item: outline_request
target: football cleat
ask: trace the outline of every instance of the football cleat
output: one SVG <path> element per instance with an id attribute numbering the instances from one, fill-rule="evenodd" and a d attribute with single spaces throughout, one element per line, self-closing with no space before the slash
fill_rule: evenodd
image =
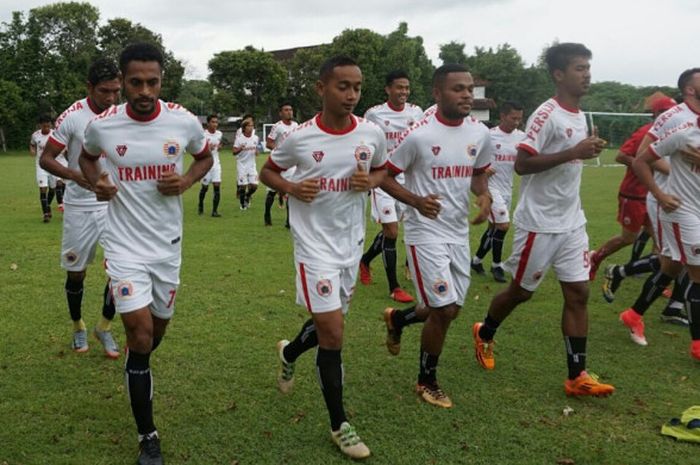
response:
<path id="1" fill-rule="evenodd" d="M 60 204 L 58 204 L 58 210 L 63 213 L 64 211 L 64 204 L 62 203 Z"/>
<path id="2" fill-rule="evenodd" d="M 644 324 L 643 317 L 630 308 L 621 313 L 619 317 L 620 321 L 630 330 L 630 337 L 632 341 L 641 346 L 647 346 L 648 344 L 644 334 L 645 325 Z"/>
<path id="3" fill-rule="evenodd" d="M 49 223 L 51 219 L 51 215 L 48 213 L 44 213 L 43 218 L 43 223 Z"/>
<path id="4" fill-rule="evenodd" d="M 690 349 L 690 353 L 691 357 L 697 360 L 700 360 L 700 340 L 695 340 L 691 342 Z"/>
<path id="5" fill-rule="evenodd" d="M 221 217 L 221 214 L 216 211 L 213 211 L 211 215 L 213 217 L 217 218 Z"/>
<path id="6" fill-rule="evenodd" d="M 152 433 L 146 436 L 140 441 L 139 446 L 140 451 L 138 459 L 137 465 L 163 465 L 164 463 L 160 447 L 160 441 L 158 436 L 156 433 Z"/>
<path id="7" fill-rule="evenodd" d="M 404 290 L 400 288 L 396 288 L 391 292 L 390 297 L 395 301 L 401 303 L 409 303 L 414 301 L 414 298 Z"/>
<path id="8" fill-rule="evenodd" d="M 279 391 L 285 394 L 289 393 L 293 387 L 294 383 L 294 379 L 295 363 L 289 363 L 284 359 L 283 350 L 289 344 L 289 340 L 281 340 L 277 342 L 276 346 L 280 363 L 280 366 L 277 379 Z"/>
<path id="9" fill-rule="evenodd" d="M 88 335 L 87 330 L 84 329 L 73 332 L 72 347 L 73 351 L 78 353 L 82 353 L 87 352 L 89 348 L 88 341 Z"/>
<path id="10" fill-rule="evenodd" d="M 472 261 L 470 265 L 471 269 L 476 273 L 480 275 L 484 275 L 485 274 L 485 270 L 482 263 L 475 263 Z"/>
<path id="11" fill-rule="evenodd" d="M 451 400 L 436 383 L 429 384 L 425 383 L 418 383 L 416 386 L 416 392 L 419 397 L 429 404 L 444 408 L 450 408 L 454 405 Z"/>
<path id="12" fill-rule="evenodd" d="M 564 384 L 565 392 L 567 396 L 585 396 L 606 397 L 613 394 L 615 390 L 614 386 L 607 384 L 600 383 L 595 375 L 590 375 L 584 370 L 578 377 L 572 380 L 567 379 Z"/>
<path id="13" fill-rule="evenodd" d="M 96 327 L 93 332 L 96 339 L 102 344 L 105 354 L 105 356 L 111 359 L 117 359 L 120 355 L 119 348 L 117 344 L 114 339 L 111 331 L 99 331 Z"/>
<path id="14" fill-rule="evenodd" d="M 401 337 L 402 332 L 394 327 L 392 318 L 396 309 L 390 307 L 384 308 L 383 317 L 385 323 L 387 332 L 386 339 L 386 345 L 390 354 L 394 355 L 398 355 L 400 351 Z"/>
<path id="15" fill-rule="evenodd" d="M 676 308 L 667 306 L 660 315 L 660 319 L 664 322 L 684 326 L 689 326 L 689 322 L 688 317 L 683 308 Z"/>
<path id="16" fill-rule="evenodd" d="M 484 369 L 489 370 L 493 370 L 495 367 L 495 358 L 493 352 L 495 341 L 483 341 L 479 335 L 479 331 L 483 323 L 478 322 L 474 324 L 472 329 L 475 349 L 475 358 Z"/>
<path id="17" fill-rule="evenodd" d="M 343 422 L 340 426 L 339 430 L 335 431 L 331 431 L 331 437 L 333 441 L 339 448 L 342 453 L 353 459 L 363 459 L 370 456 L 370 451 L 366 445 L 361 440 L 354 427 L 347 422 Z"/>
<path id="18" fill-rule="evenodd" d="M 372 280 L 371 270 L 370 270 L 369 266 L 364 263 L 365 262 L 360 261 L 359 270 L 360 277 L 360 281 L 363 285 L 367 285 L 371 284 Z"/>
<path id="19" fill-rule="evenodd" d="M 622 277 L 617 277 L 614 271 L 616 266 L 617 265 L 608 265 L 605 269 L 604 280 L 602 286 L 603 297 L 608 303 L 612 303 L 614 301 L 615 293 L 619 287 L 622 281 Z"/>
<path id="20" fill-rule="evenodd" d="M 504 269 L 501 267 L 492 267 L 491 270 L 492 275 L 495 281 L 501 283 L 506 283 L 507 281 L 506 277 L 505 276 Z"/>

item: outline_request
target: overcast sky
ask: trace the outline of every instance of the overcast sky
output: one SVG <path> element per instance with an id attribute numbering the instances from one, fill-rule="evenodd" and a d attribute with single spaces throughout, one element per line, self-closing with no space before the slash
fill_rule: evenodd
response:
<path id="1" fill-rule="evenodd" d="M 247 45 L 272 50 L 330 42 L 332 38 L 346 28 L 366 28 L 384 34 L 394 31 L 400 21 L 408 22 L 409 36 L 422 35 L 428 56 L 439 66 L 439 45 L 453 40 L 465 43 L 468 54 L 476 46 L 494 47 L 506 42 L 518 50 L 528 64 L 535 61 L 544 46 L 554 40 L 582 42 L 593 51 L 592 72 L 594 81 L 614 80 L 635 85 L 674 85 L 681 70 L 700 65 L 700 54 L 695 51 L 697 28 L 700 23 L 700 0 L 640 0 L 636 1 L 594 0 L 391 0 L 357 0 L 333 2 L 326 0 L 274 0 L 201 2 L 195 1 L 178 2 L 163 0 L 100 0 L 90 2 L 99 8 L 102 22 L 115 17 L 125 17 L 162 35 L 165 46 L 186 63 L 188 78 L 207 78 L 207 61 L 217 52 L 242 48 Z M 7 21 L 14 10 L 25 11 L 51 2 L 31 0 L 1 0 L 0 5 L 0 21 Z"/>

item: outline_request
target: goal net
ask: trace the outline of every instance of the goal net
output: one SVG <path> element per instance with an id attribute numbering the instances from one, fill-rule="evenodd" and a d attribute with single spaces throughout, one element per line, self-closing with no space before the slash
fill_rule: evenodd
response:
<path id="1" fill-rule="evenodd" d="M 621 145 L 641 126 L 651 121 L 652 113 L 627 113 L 605 112 L 585 112 L 589 128 L 597 127 L 599 136 L 609 143 L 600 157 L 585 161 L 585 166 L 616 166 L 615 157 Z"/>

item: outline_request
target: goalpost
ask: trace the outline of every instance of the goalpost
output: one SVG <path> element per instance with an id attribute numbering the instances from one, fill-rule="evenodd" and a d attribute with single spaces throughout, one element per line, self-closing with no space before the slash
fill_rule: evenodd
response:
<path id="1" fill-rule="evenodd" d="M 604 167 L 615 166 L 620 166 L 614 160 L 617 151 L 627 138 L 637 129 L 641 126 L 651 121 L 653 115 L 649 113 L 595 112 L 584 112 L 589 124 L 589 128 L 597 127 L 599 136 L 608 142 L 607 149 L 598 157 L 584 162 L 584 166 Z"/>
<path id="2" fill-rule="evenodd" d="M 262 141 L 264 150 L 266 153 L 268 150 L 266 146 L 267 137 L 274 124 L 266 123 L 264 124 L 263 125 L 263 137 Z"/>

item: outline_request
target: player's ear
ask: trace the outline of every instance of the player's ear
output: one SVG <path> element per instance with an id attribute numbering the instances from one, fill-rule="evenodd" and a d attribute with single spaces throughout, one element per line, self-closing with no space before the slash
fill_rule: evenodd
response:
<path id="1" fill-rule="evenodd" d="M 557 83 L 561 82 L 563 79 L 564 75 L 564 71 L 559 69 L 555 69 L 552 73 L 552 77 L 554 82 Z"/>
<path id="2" fill-rule="evenodd" d="M 325 85 L 325 83 L 321 80 L 317 80 L 315 86 L 316 92 L 319 97 L 322 97 Z"/>

